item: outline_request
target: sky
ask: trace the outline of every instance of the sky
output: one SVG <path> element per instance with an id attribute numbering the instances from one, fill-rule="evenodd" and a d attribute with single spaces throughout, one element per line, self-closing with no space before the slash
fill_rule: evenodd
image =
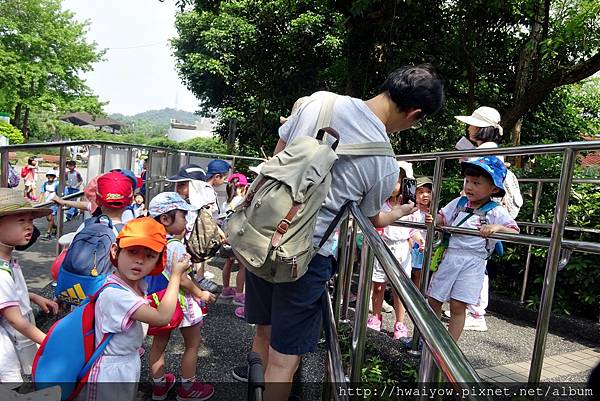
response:
<path id="1" fill-rule="evenodd" d="M 83 75 L 88 84 L 101 101 L 110 102 L 104 108 L 106 112 L 130 115 L 149 110 L 169 107 L 194 112 L 197 108 L 198 101 L 190 91 L 186 89 L 177 75 L 174 58 L 168 40 L 177 34 L 174 25 L 176 8 L 174 0 L 104 0 L 100 1 L 80 0 L 63 0 L 63 8 L 75 12 L 75 19 L 79 21 L 89 20 L 87 37 L 89 41 L 95 41 L 99 48 L 107 49 L 104 60 L 93 65 L 94 70 Z"/>

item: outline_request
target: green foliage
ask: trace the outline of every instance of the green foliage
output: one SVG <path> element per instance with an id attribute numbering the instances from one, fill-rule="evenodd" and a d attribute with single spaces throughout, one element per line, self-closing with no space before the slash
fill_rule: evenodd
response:
<path id="1" fill-rule="evenodd" d="M 101 105 L 80 76 L 84 72 L 91 70 L 93 63 L 101 59 L 102 52 L 98 51 L 95 43 L 88 43 L 85 38 L 87 24 L 76 22 L 71 12 L 62 10 L 62 0 L 3 0 L 0 4 L 0 89 L 0 109 L 16 111 L 13 116 L 16 125 L 27 133 L 28 112 L 48 110 L 65 111 L 77 110 L 101 111 Z"/>
<path id="2" fill-rule="evenodd" d="M 597 313 L 600 306 L 600 269 L 597 263 L 597 255 L 574 252 L 567 266 L 558 272 L 553 304 L 554 312 L 568 315 L 572 314 L 597 320 Z M 520 296 L 522 279 L 528 247 L 510 245 L 505 247 L 505 256 L 500 260 L 491 260 L 489 264 L 493 278 L 491 282 L 496 291 L 516 297 Z M 600 229 L 600 189 L 597 185 L 587 184 L 573 184 L 568 207 L 567 226 L 575 226 Z M 543 285 L 547 258 L 547 248 L 533 248 L 527 287 L 526 307 L 533 309 L 539 308 L 541 290 Z M 529 171 L 525 171 L 521 176 L 558 178 L 560 170 L 561 158 L 555 154 L 545 156 L 537 156 Z M 540 204 L 539 222 L 552 224 L 557 190 L 557 184 L 544 184 L 542 189 L 543 193 Z M 530 220 L 535 193 L 522 184 L 521 189 L 525 199 L 525 207 L 520 211 L 519 220 Z M 580 240 L 598 242 L 598 235 L 588 233 L 580 234 L 570 231 L 565 231 L 565 239 Z M 574 178 L 600 178 L 600 175 L 577 166 Z M 548 229 L 536 229 L 535 234 L 549 237 L 551 233 Z"/>
<path id="3" fill-rule="evenodd" d="M 237 139 L 242 147 L 247 145 L 256 149 L 263 144 L 270 152 L 277 140 L 278 116 L 287 115 L 296 98 L 322 88 L 331 87 L 330 83 L 338 82 L 331 68 L 342 55 L 341 16 L 324 3 L 315 1 L 291 2 L 276 0 L 253 2 L 237 0 L 225 2 L 196 2 L 196 8 L 179 14 L 175 20 L 179 36 L 172 41 L 180 74 L 189 88 L 202 99 L 201 112 L 218 117 L 220 122 L 217 129 L 223 140 L 228 137 L 229 121 L 235 119 L 237 127 Z"/>
<path id="4" fill-rule="evenodd" d="M 185 142 L 181 144 L 181 148 L 187 150 L 199 152 L 211 153 L 220 154 L 228 154 L 227 145 L 217 138 L 195 138 Z"/>
<path id="5" fill-rule="evenodd" d="M 9 139 L 9 144 L 21 144 L 24 142 L 24 138 L 22 132 L 17 128 L 3 121 L 0 121 L 0 135 L 5 137 Z"/>

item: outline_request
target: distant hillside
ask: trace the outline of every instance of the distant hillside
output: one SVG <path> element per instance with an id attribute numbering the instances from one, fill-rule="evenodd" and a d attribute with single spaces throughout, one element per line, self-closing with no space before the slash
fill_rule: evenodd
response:
<path id="1" fill-rule="evenodd" d="M 168 129 L 170 120 L 176 119 L 185 123 L 193 123 L 201 117 L 190 112 L 172 109 L 171 107 L 159 110 L 152 110 L 136 114 L 132 116 L 128 116 L 118 113 L 110 114 L 109 117 L 124 123 L 122 133 L 142 133 L 154 136 L 165 135 Z"/>

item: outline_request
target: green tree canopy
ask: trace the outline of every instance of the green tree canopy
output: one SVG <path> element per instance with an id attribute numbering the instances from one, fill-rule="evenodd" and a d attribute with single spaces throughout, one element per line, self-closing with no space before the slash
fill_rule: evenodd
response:
<path id="1" fill-rule="evenodd" d="M 29 131 L 29 120 L 30 112 L 48 110 L 55 112 L 84 110 L 92 112 L 101 112 L 101 105 L 80 76 L 82 72 L 91 70 L 93 63 L 101 59 L 102 52 L 98 51 L 95 43 L 88 43 L 85 38 L 86 23 L 79 23 L 74 20 L 72 12 L 61 10 L 61 0 L 3 0 L 0 4 L 0 98 L 0 108 L 13 111 L 12 123 L 19 128 L 27 135 Z"/>
<path id="2" fill-rule="evenodd" d="M 509 133 L 514 127 L 512 141 L 507 134 L 503 141 L 521 143 L 521 121 L 537 111 L 545 101 L 549 101 L 553 116 L 570 116 L 558 110 L 573 100 L 570 95 L 555 94 L 556 88 L 581 81 L 600 69 L 600 3 L 594 0 L 544 1 L 539 0 L 411 1 L 355 0 L 336 1 L 308 0 L 302 2 L 229 0 L 192 0 L 175 21 L 179 36 L 172 41 L 181 77 L 196 96 L 204 100 L 203 112 L 218 114 L 221 123 L 219 131 L 224 139 L 228 138 L 229 122 L 234 119 L 240 148 L 258 149 L 260 145 L 272 146 L 275 142 L 279 116 L 288 114 L 295 99 L 320 89 L 325 89 L 362 98 L 371 97 L 390 71 L 402 65 L 428 62 L 434 65 L 447 80 L 447 102 L 445 111 L 408 140 L 406 134 L 393 139 L 398 152 L 435 150 L 450 147 L 462 133 L 462 127 L 453 119 L 453 115 L 470 113 L 479 105 L 495 106 L 502 113 L 504 130 Z M 534 136 L 528 131 L 524 133 L 524 143 Z M 527 130 L 534 125 L 524 124 Z"/>

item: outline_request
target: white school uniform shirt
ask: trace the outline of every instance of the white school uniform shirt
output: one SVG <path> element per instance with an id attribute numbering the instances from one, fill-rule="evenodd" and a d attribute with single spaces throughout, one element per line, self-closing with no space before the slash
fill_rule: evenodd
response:
<path id="1" fill-rule="evenodd" d="M 201 302 L 195 298 L 188 292 L 184 290 L 183 295 L 185 301 L 185 305 L 181 305 L 184 318 L 179 327 L 190 327 L 200 323 L 203 319 L 203 315 L 201 307 Z M 165 271 L 170 278 L 171 272 L 173 256 L 175 254 L 176 260 L 179 260 L 183 254 L 187 253 L 186 246 L 179 240 L 173 240 L 170 237 L 167 246 L 167 264 L 165 267 Z"/>
<path id="2" fill-rule="evenodd" d="M 472 236 L 453 234 L 450 239 L 448 249 L 463 250 L 469 250 L 484 259 L 488 258 L 488 251 L 486 248 L 486 239 L 480 236 Z M 487 213 L 487 224 L 498 224 L 518 231 L 519 229 L 515 221 L 504 208 L 499 205 Z M 469 213 L 462 211 L 453 219 L 460 197 L 453 200 L 441 209 L 439 212 L 443 219 L 444 225 L 455 226 L 463 220 Z M 474 214 L 459 226 L 462 228 L 479 229 L 481 226 L 481 218 Z M 489 239 L 487 243 L 490 250 L 493 249 L 497 240 Z M 471 207 L 469 201 L 465 207 Z"/>
<path id="3" fill-rule="evenodd" d="M 0 317 L 0 382 L 22 382 L 21 373 L 30 374 L 34 356 L 38 346 L 37 344 L 17 331 L 4 317 Z M 14 306 L 19 306 L 23 318 L 35 324 L 26 283 L 19 265 L 15 259 L 8 261 L 0 259 L 0 310 Z"/>
<path id="4" fill-rule="evenodd" d="M 414 232 L 414 229 L 398 226 L 391 225 L 384 227 L 382 237 L 387 244 L 395 244 L 401 241 L 405 241 L 409 239 Z M 387 200 L 382 207 L 380 211 L 387 213 L 392 211 L 392 207 Z M 405 216 L 399 220 L 412 221 L 411 215 Z"/>
<path id="5" fill-rule="evenodd" d="M 97 299 L 95 307 L 95 333 L 96 345 L 100 342 L 106 333 L 115 333 L 104 351 L 102 355 L 115 356 L 136 354 L 141 346 L 147 330 L 147 326 L 131 317 L 141 306 L 149 303 L 145 296 L 146 290 L 146 283 L 142 280 L 140 284 L 144 292 L 144 296 L 140 295 L 119 277 L 113 274 L 107 278 L 106 283 L 114 283 L 123 288 L 109 287 L 104 289 Z"/>

